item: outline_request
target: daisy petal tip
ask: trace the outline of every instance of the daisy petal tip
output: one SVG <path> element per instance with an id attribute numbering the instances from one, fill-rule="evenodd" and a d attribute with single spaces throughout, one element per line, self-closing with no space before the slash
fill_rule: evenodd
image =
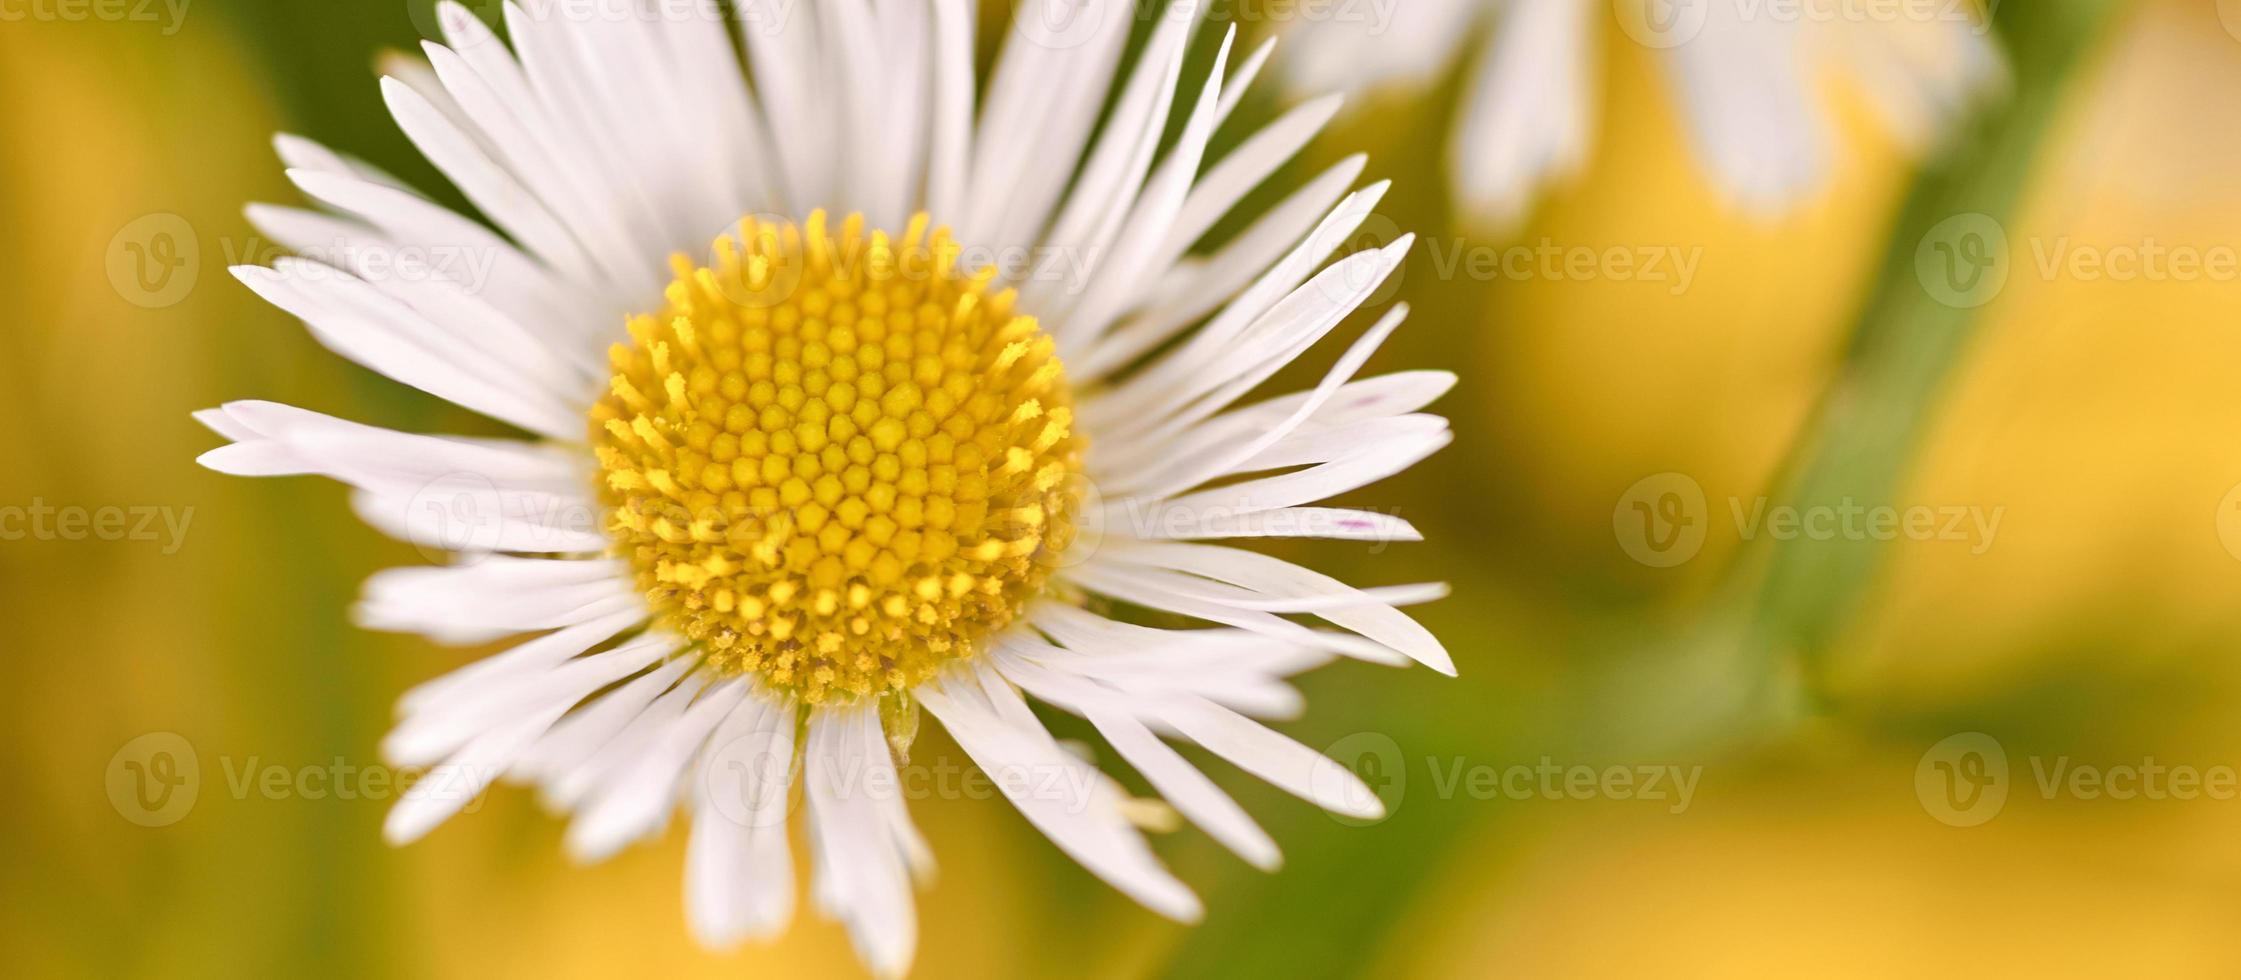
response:
<path id="1" fill-rule="evenodd" d="M 570 861 L 578 867 L 590 867 L 604 862 L 619 849 L 619 844 L 609 838 L 613 835 L 597 835 L 587 832 L 576 832 L 572 827 L 570 832 L 564 836 L 563 849 Z"/>
<path id="2" fill-rule="evenodd" d="M 190 413 L 192 420 L 223 436 L 229 428 L 233 428 L 230 420 L 223 407 L 215 407 L 196 410 Z"/>
<path id="3" fill-rule="evenodd" d="M 236 442 L 207 451 L 196 458 L 196 463 L 211 471 L 231 476 L 252 477 L 281 475 L 287 472 L 290 462 L 286 452 L 267 440 L 252 442 Z"/>
<path id="4" fill-rule="evenodd" d="M 226 450 L 233 448 L 232 444 L 207 451 L 196 457 L 196 463 L 205 468 L 222 474 L 235 475 L 226 464 Z M 201 419 L 203 413 L 197 413 L 197 419 Z"/>
<path id="5" fill-rule="evenodd" d="M 394 74 L 393 70 L 396 66 L 397 60 L 406 57 L 401 52 L 389 51 L 378 61 L 377 66 L 383 73 L 378 81 L 385 103 L 394 109 L 400 99 L 421 99 L 418 93 Z"/>
<path id="6" fill-rule="evenodd" d="M 319 144 L 308 138 L 298 134 L 287 132 L 276 132 L 272 138 L 271 146 L 286 168 L 293 168 L 300 162 L 321 151 Z"/>
<path id="7" fill-rule="evenodd" d="M 743 945 L 745 937 L 740 930 L 722 924 L 706 921 L 700 914 L 689 914 L 688 927 L 695 944 L 712 953 L 723 954 L 733 952 Z"/>
<path id="8" fill-rule="evenodd" d="M 252 202 L 243 206 L 241 213 L 244 219 L 261 232 L 266 232 L 269 237 L 278 237 L 270 235 L 271 229 L 288 218 L 292 210 L 286 206 L 265 202 Z"/>
<path id="9" fill-rule="evenodd" d="M 1195 894 L 1183 888 L 1170 908 L 1160 910 L 1163 914 L 1180 923 L 1187 925 L 1197 925 L 1204 919 L 1204 907 L 1202 902 Z"/>
<path id="10" fill-rule="evenodd" d="M 441 821 L 429 821 L 424 808 L 414 806 L 412 800 L 406 800 L 391 808 L 385 818 L 382 831 L 384 842 L 392 847 L 404 847 L 416 842 L 434 829 Z"/>
<path id="11" fill-rule="evenodd" d="M 439 25 L 446 37 L 457 37 L 460 32 L 473 30 L 483 25 L 456 0 L 440 0 L 437 6 Z"/>
<path id="12" fill-rule="evenodd" d="M 1240 856 L 1251 866 L 1264 873 L 1275 874 L 1283 868 L 1285 861 L 1283 854 L 1272 842 L 1266 842 L 1265 846 L 1257 845 L 1250 849 L 1250 853 L 1241 852 Z"/>

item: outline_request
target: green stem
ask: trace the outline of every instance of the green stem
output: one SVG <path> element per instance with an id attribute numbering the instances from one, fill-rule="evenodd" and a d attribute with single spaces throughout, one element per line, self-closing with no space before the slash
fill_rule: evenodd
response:
<path id="1" fill-rule="evenodd" d="M 2080 62 L 2118 2 L 2114 0 L 2037 0 L 1999 5 L 2000 28 L 2010 56 L 2014 96 L 1982 121 L 1972 147 L 1947 166 L 1919 179 L 1903 212 L 1873 296 L 1863 311 L 1843 373 L 1823 399 L 1813 428 L 1792 462 L 1789 498 L 1799 509 L 1892 506 L 1940 396 L 1966 353 L 1980 319 L 1963 287 L 1995 238 L 1969 236 L 1970 229 L 1996 228 L 2011 216 Z M 1802 537 L 1772 544 L 1747 646 L 1775 663 L 1794 655 L 1810 686 L 1828 649 L 1863 594 L 1883 552 L 1873 540 L 1814 541 Z M 1939 282 L 1949 261 L 1959 277 Z"/>

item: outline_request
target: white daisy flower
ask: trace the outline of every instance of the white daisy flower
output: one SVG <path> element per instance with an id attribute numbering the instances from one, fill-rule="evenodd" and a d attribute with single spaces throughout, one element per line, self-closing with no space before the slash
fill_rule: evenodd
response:
<path id="1" fill-rule="evenodd" d="M 1517 224 L 1544 187 L 1578 173 L 1589 154 L 1596 130 L 1603 19 L 1607 16 L 1633 41 L 1655 49 L 1669 72 L 1688 131 L 1716 189 L 1735 207 L 1763 217 L 1776 215 L 1818 190 L 1829 171 L 1831 124 L 1818 88 L 1830 72 L 1846 72 L 1855 78 L 1884 123 L 1917 154 L 1926 153 L 1965 115 L 2005 84 L 2005 66 L 1996 46 L 1965 3 L 1895 4 L 1850 0 L 1629 0 L 1407 0 L 1386 5 L 1340 5 L 1324 16 L 1301 17 L 1288 25 L 1298 44 L 1284 63 L 1294 88 L 1318 92 L 1383 87 L 1423 88 L 1436 83 L 1475 45 L 1477 52 L 1448 158 L 1458 206 L 1474 219 L 1498 228 Z"/>
<path id="2" fill-rule="evenodd" d="M 1405 470 L 1450 441 L 1446 420 L 1420 412 L 1455 382 L 1443 371 L 1355 377 L 1406 311 L 1388 312 L 1308 392 L 1238 404 L 1370 301 L 1403 260 L 1409 240 L 1336 258 L 1386 188 L 1355 189 L 1360 157 L 1326 170 L 1206 255 L 1192 249 L 1333 116 L 1335 98 L 1304 104 L 1210 161 L 1207 148 L 1270 53 L 1233 59 L 1234 30 L 1205 78 L 1183 70 L 1201 0 L 1168 3 L 1107 107 L 1137 16 L 1130 0 L 1030 0 L 984 93 L 976 93 L 974 4 L 961 0 L 746 5 L 731 15 L 629 0 L 505 7 L 506 43 L 456 4 L 441 8 L 442 43 L 382 81 L 395 120 L 492 224 L 455 215 L 365 164 L 289 136 L 277 141 L 293 182 L 327 210 L 252 207 L 257 227 L 305 256 L 234 272 L 344 357 L 531 434 L 520 441 L 401 434 L 272 403 L 238 402 L 197 416 L 232 442 L 201 461 L 227 474 L 328 476 L 354 486 L 359 514 L 392 536 L 460 551 L 448 565 L 384 571 L 367 583 L 360 623 L 456 644 L 533 637 L 404 695 L 385 756 L 433 772 L 389 813 L 387 837 L 400 844 L 427 833 L 501 776 L 528 783 L 571 818 L 567 848 L 591 860 L 659 832 L 678 807 L 692 814 L 686 886 L 691 928 L 715 948 L 782 932 L 793 913 L 788 814 L 804 804 L 817 908 L 842 922 L 876 973 L 903 973 L 916 946 L 913 889 L 933 864 L 909 817 L 897 767 L 925 708 L 1058 847 L 1149 909 L 1191 921 L 1201 906 L 1150 851 L 1137 826 L 1164 816 L 1053 739 L 1022 695 L 1083 716 L 1170 806 L 1257 866 L 1274 868 L 1278 848 L 1234 802 L 1166 743 L 1185 740 L 1335 812 L 1372 818 L 1381 805 L 1347 770 L 1262 725 L 1302 707 L 1287 678 L 1338 656 L 1454 670 L 1440 642 L 1395 607 L 1439 597 L 1437 585 L 1360 591 L 1302 566 L 1208 541 L 1262 537 L 1415 539 L 1396 516 L 1313 505 Z M 1118 603 L 1201 625 L 1155 629 L 1107 617 Z"/>

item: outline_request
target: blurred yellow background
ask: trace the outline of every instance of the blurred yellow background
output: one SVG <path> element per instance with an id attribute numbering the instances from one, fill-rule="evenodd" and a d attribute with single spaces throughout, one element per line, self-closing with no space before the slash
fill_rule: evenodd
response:
<path id="1" fill-rule="evenodd" d="M 1291 546 L 1359 582 L 1452 581 L 1457 596 L 1420 612 L 1456 654 L 1461 680 L 1342 664 L 1304 681 L 1312 710 L 1285 730 L 1316 747 L 1390 746 L 1407 777 L 1389 821 L 1353 828 L 1242 778 L 1217 775 L 1285 846 L 1287 867 L 1262 876 L 1191 832 L 1158 843 L 1210 910 L 1195 930 L 1159 921 L 1076 869 L 1000 801 L 929 801 L 913 807 L 943 866 L 926 896 L 916 976 L 1237 976 L 2240 975 L 2241 799 L 2147 799 L 2042 784 L 2048 770 L 2241 767 L 2241 385 L 2241 279 L 2212 276 L 2125 280 L 2046 262 L 2064 250 L 2240 249 L 2241 14 L 2204 0 L 2117 3 L 2062 82 L 2014 212 L 1994 219 L 2008 240 L 2009 282 L 1973 319 L 1888 504 L 1998 516 L 1996 537 L 1890 542 L 1817 649 L 1756 649 L 1751 625 L 1777 543 L 1729 519 L 1764 495 L 1778 505 L 1832 405 L 1850 396 L 1853 338 L 1876 294 L 1930 286 L 1892 277 L 1924 232 L 1909 195 L 1970 165 L 1965 153 L 1920 170 L 1866 119 L 1860 92 L 1832 88 L 1845 148 L 1821 197 L 1774 224 L 1732 215 L 1704 185 L 1650 51 L 1610 38 L 1601 138 L 1590 166 L 1508 237 L 1481 237 L 1448 218 L 1436 143 L 1459 88 L 1373 95 L 1293 171 L 1363 148 L 1398 185 L 1386 216 L 1424 235 L 1401 292 L 1419 311 L 1379 365 L 1454 368 L 1456 447 L 1359 499 L 1424 527 L 1428 544 Z M 176 23 L 0 23 L 0 282 L 13 318 L 0 340 L 0 380 L 22 408 L 0 432 L 0 508 L 116 508 L 150 533 L 0 539 L 6 865 L 0 868 L 0 940 L 16 975 L 580 976 L 859 972 L 841 929 L 806 913 L 779 946 L 712 956 L 690 942 L 681 910 L 681 828 L 596 868 L 569 865 L 556 821 L 511 787 L 409 849 L 381 844 L 382 800 L 237 786 L 240 773 L 368 766 L 398 692 L 474 655 L 350 628 L 346 611 L 365 575 L 421 557 L 357 524 L 335 485 L 225 479 L 192 463 L 214 441 L 187 413 L 236 397 L 266 398 L 413 431 L 495 431 L 481 421 L 341 362 L 225 275 L 227 264 L 270 257 L 239 215 L 244 202 L 295 200 L 268 148 L 273 131 L 299 132 L 363 155 L 425 188 L 441 185 L 385 120 L 371 74 L 378 51 L 410 46 L 425 5 L 200 0 Z M 1439 252 L 1545 243 L 1695 249 L 1702 271 L 1678 294 L 1664 283 L 1440 275 Z M 116 753 L 147 733 L 174 733 L 194 749 L 200 793 L 182 820 L 147 828 L 111 799 Z M 1664 473 L 1703 493 L 1703 550 L 1669 568 L 1630 558 L 1622 519 L 1632 487 Z M 1499 783 L 1501 772 L 1543 765 L 1695 773 L 1686 803 Z M 1944 745 L 1974 732 L 2006 762 L 2005 806 L 1959 807 Z M 2029 29 L 2031 11 L 2000 9 L 1997 26 Z M 1447 780 L 1477 768 L 1497 773 L 1493 788 Z M 931 731 L 921 754 L 959 755 Z"/>

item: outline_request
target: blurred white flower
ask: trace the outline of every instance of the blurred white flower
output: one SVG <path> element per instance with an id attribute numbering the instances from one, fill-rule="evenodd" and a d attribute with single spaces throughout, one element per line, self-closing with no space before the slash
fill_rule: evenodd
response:
<path id="1" fill-rule="evenodd" d="M 1983 22 L 1965 2 L 1869 3 L 1862 0 L 1609 0 L 1408 0 L 1387 5 L 1347 5 L 1291 23 L 1287 75 L 1299 91 L 1433 86 L 1477 45 L 1448 159 L 1458 204 L 1472 220 L 1504 228 L 1520 220 L 1545 186 L 1575 174 L 1587 159 L 1597 122 L 1603 20 L 1608 19 L 1630 40 L 1656 50 L 1669 75 L 1689 134 L 1711 181 L 1730 204 L 1753 215 L 1775 216 L 1817 190 L 1828 173 L 1833 138 L 1822 86 L 1835 73 L 1856 81 L 1886 126 L 1916 153 L 1927 153 L 1963 116 L 2006 83 L 2004 63 Z"/>

